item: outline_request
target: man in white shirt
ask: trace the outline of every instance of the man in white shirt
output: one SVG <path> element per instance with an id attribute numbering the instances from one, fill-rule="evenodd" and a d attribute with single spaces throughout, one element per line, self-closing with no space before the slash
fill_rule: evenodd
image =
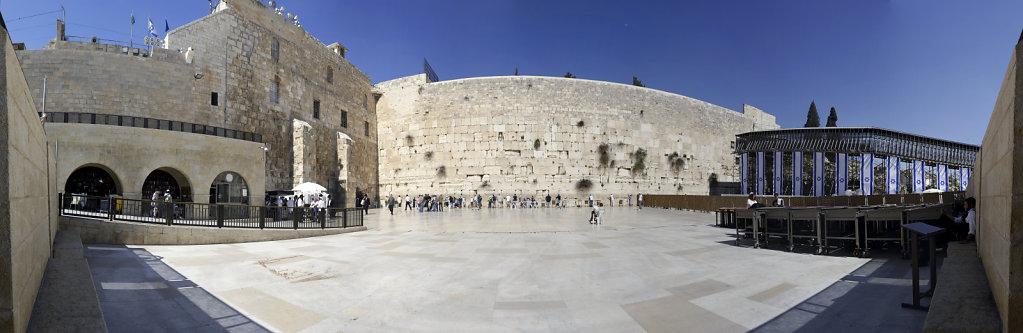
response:
<path id="1" fill-rule="evenodd" d="M 961 235 L 962 231 L 966 231 L 966 237 L 959 243 L 967 243 L 975 238 L 976 226 L 976 214 L 975 209 L 976 203 L 976 199 L 972 197 L 965 199 L 963 209 L 968 212 L 963 216 L 955 217 L 953 218 L 957 226 L 953 229 L 959 232 L 956 233 Z M 949 215 L 942 208 L 942 214 Z"/>

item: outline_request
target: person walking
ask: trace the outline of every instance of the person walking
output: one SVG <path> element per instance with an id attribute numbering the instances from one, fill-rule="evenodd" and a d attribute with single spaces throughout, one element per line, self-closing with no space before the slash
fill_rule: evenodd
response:
<path id="1" fill-rule="evenodd" d="M 639 193 L 637 197 L 637 201 L 638 209 L 641 210 L 642 210 L 643 194 L 641 193 Z"/>
<path id="2" fill-rule="evenodd" d="M 609 205 L 610 207 L 614 207 L 614 195 L 612 194 L 610 194 L 610 201 Z"/>
<path id="3" fill-rule="evenodd" d="M 367 193 L 363 197 L 363 205 L 364 215 L 368 215 L 368 212 L 370 204 L 370 199 Z"/>
<path id="4" fill-rule="evenodd" d="M 387 202 L 387 207 L 389 210 L 391 215 L 395 214 L 393 213 L 395 204 L 395 197 L 394 199 L 393 195 L 389 195 Z"/>
<path id="5" fill-rule="evenodd" d="M 633 206 L 632 205 L 632 202 L 633 196 L 631 193 L 628 197 L 628 198 L 627 202 L 629 207 Z"/>
<path id="6" fill-rule="evenodd" d="M 407 194 L 406 193 L 405 200 L 405 210 L 410 210 L 414 209 L 412 207 L 411 197 Z"/>

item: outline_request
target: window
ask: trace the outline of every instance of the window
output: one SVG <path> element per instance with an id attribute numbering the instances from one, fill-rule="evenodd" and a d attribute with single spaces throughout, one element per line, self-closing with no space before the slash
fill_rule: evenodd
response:
<path id="1" fill-rule="evenodd" d="M 320 118 L 320 101 L 318 100 L 314 100 L 313 103 L 313 118 L 318 119 Z"/>
<path id="2" fill-rule="evenodd" d="M 368 96 L 366 95 L 364 95 L 363 104 L 364 109 L 368 109 Z"/>
<path id="3" fill-rule="evenodd" d="M 218 106 L 219 104 L 218 97 L 218 93 L 216 92 L 212 92 L 211 95 L 210 105 L 213 106 Z"/>
<path id="4" fill-rule="evenodd" d="M 332 67 L 328 66 L 327 68 L 326 81 L 328 83 L 332 83 L 333 81 L 333 72 Z"/>
<path id="5" fill-rule="evenodd" d="M 279 61 L 279 43 L 278 41 L 275 37 L 271 42 L 271 56 L 275 61 Z"/>
<path id="6" fill-rule="evenodd" d="M 343 128 L 347 128 L 348 126 L 348 122 L 347 117 L 348 113 L 349 112 L 341 110 L 341 125 Z"/>
<path id="7" fill-rule="evenodd" d="M 368 121 L 365 121 L 364 124 L 365 131 L 365 135 L 368 136 L 370 135 L 369 129 L 369 125 Z"/>
<path id="8" fill-rule="evenodd" d="M 274 82 L 273 80 L 272 85 L 270 93 L 270 100 L 274 103 L 279 103 L 280 78 L 275 77 Z"/>

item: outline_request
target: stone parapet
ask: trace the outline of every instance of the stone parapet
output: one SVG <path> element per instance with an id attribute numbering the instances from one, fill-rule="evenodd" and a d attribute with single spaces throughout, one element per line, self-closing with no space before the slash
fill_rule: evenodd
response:
<path id="1" fill-rule="evenodd" d="M 109 221 L 78 217 L 62 216 L 60 220 L 60 229 L 78 231 L 84 243 L 132 245 L 188 245 L 254 242 L 312 237 L 363 231 L 367 227 L 336 228 L 332 229 L 301 229 L 297 230 L 281 229 L 210 228 L 206 227 L 172 226 L 115 221 Z"/>

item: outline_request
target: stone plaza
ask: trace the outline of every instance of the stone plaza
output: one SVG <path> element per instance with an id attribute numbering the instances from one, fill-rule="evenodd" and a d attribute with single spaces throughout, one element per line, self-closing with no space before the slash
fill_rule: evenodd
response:
<path id="1" fill-rule="evenodd" d="M 924 313 L 898 308 L 899 297 L 908 297 L 908 271 L 903 267 L 895 277 L 872 278 L 865 259 L 734 246 L 734 231 L 713 226 L 713 214 L 651 208 L 618 207 L 607 210 L 605 224 L 587 224 L 588 209 L 459 209 L 435 213 L 373 211 L 367 218 L 368 232 L 272 242 L 189 246 L 129 246 L 87 245 L 87 258 L 103 268 L 92 270 L 107 322 L 113 332 L 143 328 L 183 330 L 201 326 L 188 300 L 198 302 L 197 297 L 171 297 L 175 294 L 210 294 L 224 303 L 196 307 L 226 328 L 298 332 L 367 332 L 390 331 L 425 332 L 741 332 L 756 329 L 771 331 L 770 320 L 798 308 L 799 326 L 807 325 L 806 313 L 823 318 L 857 284 L 880 283 L 894 290 L 857 301 L 856 309 L 890 308 L 872 317 L 831 319 L 828 327 L 838 331 L 882 330 L 915 331 L 922 325 Z M 145 302 L 128 302 L 124 282 L 130 284 Z M 800 305 L 816 295 L 827 299 Z M 110 264 L 111 256 L 124 258 L 121 264 Z M 880 320 L 894 315 L 900 320 Z M 139 322 L 137 316 L 154 318 Z"/>

